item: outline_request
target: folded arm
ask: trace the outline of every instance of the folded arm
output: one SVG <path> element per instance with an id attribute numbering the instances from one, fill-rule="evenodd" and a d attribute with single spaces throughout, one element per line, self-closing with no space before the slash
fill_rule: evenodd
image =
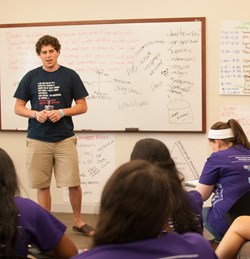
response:
<path id="1" fill-rule="evenodd" d="M 216 250 L 216 252 L 217 256 L 221 259 L 228 259 L 235 258 L 235 257 L 243 243 L 250 239 L 250 227 L 249 229 L 250 223 L 250 216 L 241 216 L 237 218 L 236 218 L 228 230 L 219 244 Z"/>

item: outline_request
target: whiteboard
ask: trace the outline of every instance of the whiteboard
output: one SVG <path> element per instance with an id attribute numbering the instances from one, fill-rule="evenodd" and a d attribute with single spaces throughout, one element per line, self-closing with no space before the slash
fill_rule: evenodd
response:
<path id="1" fill-rule="evenodd" d="M 87 98 L 88 110 L 86 114 L 74 117 L 75 131 L 123 131 L 132 130 L 160 132 L 204 132 L 206 127 L 205 120 L 205 18 L 178 18 L 169 19 L 127 20 L 60 23 L 10 25 L 0 26 L 0 38 L 1 42 L 0 51 L 1 105 L 1 130 L 27 130 L 27 119 L 14 114 L 13 109 L 15 100 L 13 95 L 19 82 L 25 73 L 32 69 L 41 65 L 40 61 L 35 52 L 35 44 L 38 39 L 45 34 L 50 34 L 58 38 L 62 46 L 59 63 L 75 70 L 80 76 L 89 93 Z"/>

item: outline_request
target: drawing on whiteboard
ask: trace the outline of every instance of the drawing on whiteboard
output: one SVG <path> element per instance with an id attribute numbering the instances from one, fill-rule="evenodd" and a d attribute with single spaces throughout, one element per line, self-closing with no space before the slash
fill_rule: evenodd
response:
<path id="1" fill-rule="evenodd" d="M 176 99 L 168 104 L 169 116 L 169 123 L 192 123 L 192 119 L 193 119 L 192 115 L 192 111 L 189 103 L 186 101 L 178 99 Z"/>
<path id="2" fill-rule="evenodd" d="M 188 153 L 181 141 L 180 140 L 176 142 L 175 142 L 173 147 L 171 151 L 171 155 L 174 160 L 179 171 L 184 174 L 185 178 L 185 180 L 193 180 L 198 178 L 199 176 L 198 172 L 194 164 L 194 162 L 192 158 Z"/>

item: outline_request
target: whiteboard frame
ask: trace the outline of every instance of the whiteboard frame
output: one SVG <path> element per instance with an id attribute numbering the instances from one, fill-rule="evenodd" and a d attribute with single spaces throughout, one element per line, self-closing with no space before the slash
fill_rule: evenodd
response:
<path id="1" fill-rule="evenodd" d="M 202 49 L 201 58 L 201 78 L 202 83 L 201 88 L 201 109 L 200 128 L 196 130 L 185 130 L 185 128 L 181 130 L 153 130 L 141 130 L 135 129 L 129 130 L 123 129 L 125 130 L 83 130 L 82 132 L 132 132 L 166 132 L 170 132 L 174 133 L 178 132 L 182 133 L 186 132 L 191 133 L 199 132 L 202 133 L 206 132 L 206 30 L 205 17 L 188 17 L 184 18 L 166 18 L 144 19 L 129 19 L 107 20 L 100 20 L 78 21 L 73 21 L 53 22 L 31 23 L 6 24 L 0 24 L 0 28 L 32 27 L 60 26 L 75 25 L 107 24 L 132 23 L 141 23 L 174 22 L 192 22 L 197 21 L 201 22 L 201 51 Z M 0 112 L 0 131 L 15 131 L 18 129 L 2 129 L 2 117 Z M 0 98 L 0 107 L 2 106 Z M 81 132 L 78 130 L 74 130 L 77 132 Z M 0 96 L 1 98 L 1 90 L 0 92 Z M 19 130 L 22 131 L 27 131 L 25 130 Z"/>

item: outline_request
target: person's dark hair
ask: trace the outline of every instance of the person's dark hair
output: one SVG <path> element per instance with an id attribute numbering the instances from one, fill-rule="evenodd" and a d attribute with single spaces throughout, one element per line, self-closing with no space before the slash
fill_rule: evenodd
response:
<path id="1" fill-rule="evenodd" d="M 185 199 L 184 191 L 181 185 L 180 181 L 176 181 L 173 177 L 162 168 L 144 160 L 133 160 L 120 166 L 112 175 L 107 182 L 102 192 L 99 217 L 95 235 L 93 241 L 93 246 L 108 244 L 113 244 L 124 243 L 154 238 L 160 235 L 163 229 L 167 229 L 168 219 L 173 217 L 176 212 L 176 207 L 179 207 L 180 202 L 179 199 Z M 182 224 L 178 226 L 178 228 L 183 228 Z"/>
<path id="2" fill-rule="evenodd" d="M 159 140 L 152 138 L 145 138 L 137 141 L 131 153 L 130 160 L 138 159 L 142 159 L 148 161 L 157 165 L 166 170 L 166 172 L 172 177 L 174 181 L 179 182 L 175 185 L 179 185 L 175 193 L 176 197 L 175 206 L 173 210 L 173 214 L 170 220 L 172 220 L 172 228 L 179 233 L 190 232 L 190 231 L 195 232 L 201 233 L 202 229 L 199 222 L 199 218 L 195 215 L 191 209 L 187 194 L 185 190 L 183 190 L 180 180 L 180 175 L 182 175 L 178 170 L 174 161 L 171 156 L 169 151 L 167 147 L 164 143 Z"/>
<path id="3" fill-rule="evenodd" d="M 174 161 L 171 156 L 169 151 L 167 147 L 164 143 L 159 140 L 151 138 L 146 138 L 138 141 L 136 143 L 134 147 L 130 156 L 130 160 L 138 159 L 142 159 L 153 163 L 164 168 L 167 168 L 168 170 L 174 177 L 182 175 L 178 170 Z"/>
<path id="4" fill-rule="evenodd" d="M 11 255 L 15 256 L 15 246 L 18 233 L 17 227 L 18 221 L 17 223 L 18 217 L 18 211 L 17 207 L 15 203 L 14 197 L 20 193 L 18 182 L 18 179 L 13 161 L 7 153 L 7 152 L 0 148 L 0 209 L 0 255 L 6 255 L 10 256 Z"/>
<path id="5" fill-rule="evenodd" d="M 239 122 L 234 119 L 231 119 L 226 122 L 220 122 L 222 121 L 217 122 L 211 126 L 211 129 L 218 130 L 222 129 L 226 129 L 231 128 L 234 136 L 235 137 L 224 139 L 219 140 L 225 143 L 225 144 L 232 143 L 233 143 L 233 145 L 241 144 L 247 148 L 250 149 L 250 144 L 246 135 Z M 209 141 L 214 142 L 212 141 L 216 141 L 212 139 L 209 139 Z"/>
<path id="6" fill-rule="evenodd" d="M 61 47 L 61 46 L 57 38 L 54 37 L 49 35 L 45 35 L 39 39 L 36 43 L 35 48 L 36 46 L 36 53 L 39 55 L 41 51 L 41 48 L 44 46 L 52 45 L 57 52 L 60 51 Z"/>

